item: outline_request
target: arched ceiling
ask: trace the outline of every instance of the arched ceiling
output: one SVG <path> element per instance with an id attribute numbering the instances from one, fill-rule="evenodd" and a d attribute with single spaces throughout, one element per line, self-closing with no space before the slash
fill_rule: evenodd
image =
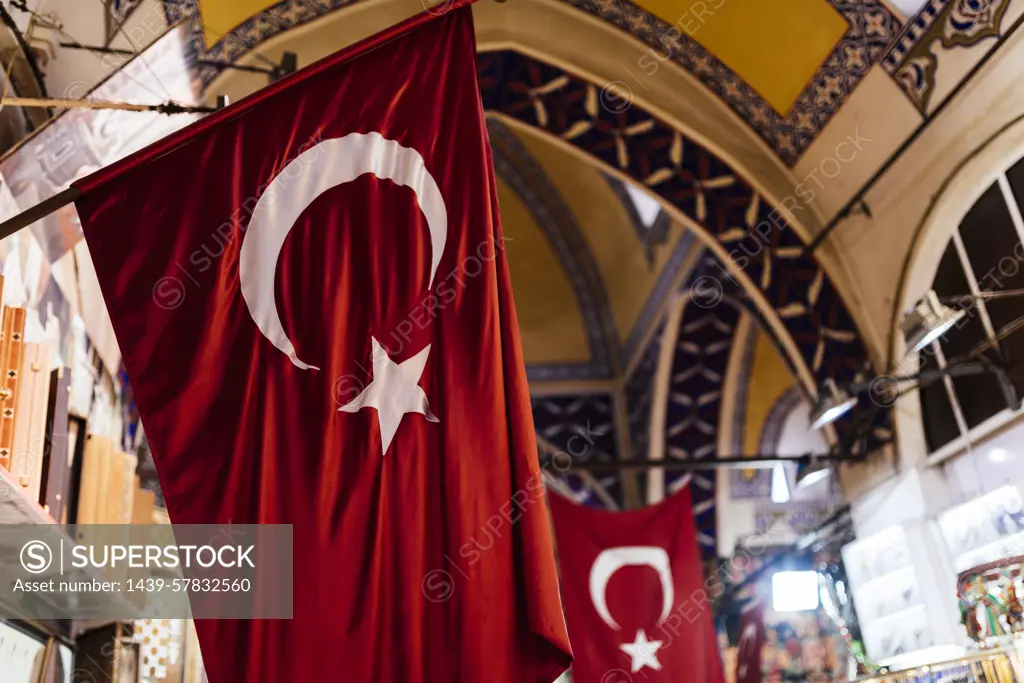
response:
<path id="1" fill-rule="evenodd" d="M 684 68 L 711 90 L 767 143 L 784 163 L 792 166 L 901 31 L 903 20 L 882 0 L 793 0 L 783 3 L 767 3 L 759 0 L 641 0 L 635 4 L 618 0 L 558 0 L 597 20 L 610 24 L 638 39 L 641 45 L 634 58 L 623 64 L 616 86 L 621 90 L 642 95 L 663 63 L 672 62 Z M 202 17 L 202 29 L 196 35 L 197 49 L 212 59 L 233 61 L 254 46 L 283 31 L 353 4 L 353 0 L 165 0 L 169 21 L 197 14 Z M 407 16 L 435 3 L 409 2 Z"/>
<path id="2" fill-rule="evenodd" d="M 491 118 L 488 126 L 494 153 L 496 173 L 544 236 L 546 252 L 534 263 L 534 251 L 515 245 L 508 248 L 518 311 L 530 311 L 529 316 L 557 317 L 559 310 L 571 307 L 572 325 L 582 324 L 569 339 L 553 331 L 567 326 L 567 321 L 551 327 L 543 338 L 530 331 L 530 349 L 525 350 L 529 373 L 533 380 L 616 378 L 633 363 L 644 339 L 649 336 L 671 288 L 685 275 L 685 264 L 697 256 L 695 236 L 667 217 L 653 198 L 648 200 L 659 211 L 650 228 L 642 223 L 633 198 L 620 181 L 610 179 L 592 163 L 557 146 L 526 127 L 507 125 L 502 118 Z M 569 284 L 573 297 L 566 300 L 560 290 L 547 291 L 541 286 L 518 289 L 519 282 L 541 281 L 553 277 L 533 272 L 550 267 L 549 255 L 561 271 L 558 280 Z M 518 210 L 507 211 L 502 203 L 502 218 L 506 235 L 514 237 L 520 232 Z M 586 340 L 586 354 L 578 343 L 581 338 Z"/>

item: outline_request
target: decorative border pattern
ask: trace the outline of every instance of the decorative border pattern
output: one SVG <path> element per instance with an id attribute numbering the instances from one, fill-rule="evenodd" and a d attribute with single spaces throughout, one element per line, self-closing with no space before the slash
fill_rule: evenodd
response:
<path id="1" fill-rule="evenodd" d="M 687 231 L 680 237 L 669 259 L 664 265 L 654 286 L 648 296 L 640 313 L 620 351 L 621 365 L 626 368 L 635 357 L 647 331 L 661 310 L 663 304 L 685 264 L 688 257 L 693 250 L 703 248 L 692 231 Z"/>
<path id="2" fill-rule="evenodd" d="M 746 326 L 746 334 L 739 338 L 741 328 L 738 327 L 735 343 L 742 345 L 742 349 L 736 395 L 731 399 L 734 403 L 732 431 L 732 445 L 734 455 L 744 454 L 746 446 L 745 441 L 747 409 L 750 382 L 753 374 L 753 364 L 758 336 L 761 332 L 755 316 L 751 316 L 750 324 Z M 747 470 L 737 469 L 731 471 L 729 494 L 732 499 L 737 500 L 760 498 L 770 495 L 771 479 L 771 471 L 763 469 Z"/>
<path id="3" fill-rule="evenodd" d="M 804 245 L 794 230 L 781 228 L 771 220 L 779 214 L 739 173 L 710 150 L 636 106 L 615 114 L 599 106 L 598 87 L 556 67 L 510 50 L 480 55 L 480 83 L 485 109 L 498 112 L 570 143 L 602 163 L 631 177 L 670 203 L 731 253 L 758 290 L 746 293 L 764 300 L 789 332 L 808 368 L 819 378 L 832 377 L 842 384 L 871 371 L 869 361 L 847 308 L 819 263 L 804 254 Z M 708 274 L 722 282 L 732 279 L 721 268 Z M 762 238 L 753 228 L 758 227 L 768 236 Z"/>
<path id="4" fill-rule="evenodd" d="M 603 19 L 634 35 L 650 47 L 650 56 L 657 61 L 671 60 L 691 73 L 727 104 L 760 135 L 787 165 L 794 165 L 876 62 L 880 60 L 901 26 L 901 20 L 884 3 L 877 0 L 829 0 L 830 4 L 846 19 L 849 27 L 787 113 L 779 113 L 745 81 L 684 31 L 650 14 L 632 3 L 615 0 L 564 0 L 571 5 Z"/>
<path id="5" fill-rule="evenodd" d="M 665 342 L 675 345 L 670 377 L 668 404 L 666 408 L 665 459 L 691 460 L 708 460 L 718 458 L 717 443 L 724 381 L 740 313 L 738 308 L 723 303 L 712 308 L 703 308 L 691 300 L 684 309 L 677 339 Z M 712 470 L 687 473 L 665 471 L 666 491 L 675 491 L 689 477 L 699 542 L 705 558 L 717 557 L 716 472 Z M 706 276 L 719 267 L 712 256 L 706 256 L 700 267 L 695 270 L 691 282 Z"/>
<path id="6" fill-rule="evenodd" d="M 758 506 L 755 513 L 756 527 L 758 533 L 764 534 L 778 523 L 782 522 L 790 532 L 796 535 L 802 534 L 812 530 L 826 520 L 834 511 L 837 506 L 832 500 L 802 501 L 779 504 L 766 502 Z"/>
<path id="7" fill-rule="evenodd" d="M 647 44 L 652 58 L 659 61 L 671 60 L 691 73 L 720 98 L 757 132 L 786 164 L 793 166 L 875 63 L 879 61 L 901 28 L 901 20 L 880 0 L 829 0 L 830 4 L 847 20 L 848 28 L 787 114 L 779 113 L 746 82 L 685 32 L 654 16 L 634 4 L 617 0 L 563 0 L 574 7 L 613 24 Z M 268 38 L 353 3 L 358 0 L 283 0 L 275 5 L 250 18 L 206 51 L 201 27 L 195 22 L 193 38 L 203 59 L 232 62 Z M 197 0 L 163 0 L 169 25 L 184 18 L 198 16 Z M 209 65 L 200 69 L 203 84 L 209 83 L 221 70 Z"/>
<path id="8" fill-rule="evenodd" d="M 614 397 L 609 394 L 588 394 L 535 397 L 530 400 L 537 434 L 575 460 L 584 462 L 596 459 L 601 462 L 613 462 L 618 459 L 617 438 L 615 423 Z M 602 508 L 607 507 L 592 494 L 590 487 L 577 475 L 567 473 L 558 475 L 561 480 L 573 490 L 577 501 L 589 506 Z M 620 478 L 616 475 L 605 475 L 598 480 L 620 508 L 624 509 L 624 501 Z"/>
<path id="9" fill-rule="evenodd" d="M 1002 20 L 1010 0 L 930 0 L 915 18 L 907 25 L 889 53 L 882 60 L 882 66 L 893 78 L 922 114 L 927 114 L 934 91 L 938 57 L 931 49 L 937 40 L 942 48 L 950 49 L 971 46 L 986 38 L 1000 36 Z"/>
<path id="10" fill-rule="evenodd" d="M 525 205 L 544 234 L 571 282 L 584 323 L 591 355 L 591 362 L 585 363 L 527 366 L 528 378 L 534 380 L 607 378 L 615 373 L 610 350 L 618 351 L 618 340 L 608 297 L 596 263 L 574 215 L 544 170 L 513 132 L 495 118 L 487 121 L 496 174 L 504 180 Z"/>
<path id="11" fill-rule="evenodd" d="M 496 172 L 509 184 L 530 211 L 538 225 L 544 230 L 560 262 L 572 281 L 582 311 L 594 362 L 586 364 L 530 365 L 527 369 L 529 379 L 542 381 L 605 378 L 615 375 L 619 369 L 628 367 L 638 352 L 641 344 L 692 250 L 699 247 L 697 237 L 689 230 L 681 236 L 663 267 L 624 343 L 620 347 L 617 328 L 611 316 L 606 287 L 586 240 L 572 213 L 545 171 L 511 130 L 497 119 L 490 118 L 487 123 L 493 149 Z M 667 230 L 668 215 L 662 211 Z M 609 349 L 614 356 L 614 362 L 608 358 Z M 631 201 L 626 195 L 625 200 L 632 209 Z M 623 193 L 622 183 L 615 180 Z"/>

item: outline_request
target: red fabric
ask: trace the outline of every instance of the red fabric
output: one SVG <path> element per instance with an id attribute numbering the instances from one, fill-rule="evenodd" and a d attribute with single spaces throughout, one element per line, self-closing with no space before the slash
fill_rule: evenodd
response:
<path id="1" fill-rule="evenodd" d="M 633 511 L 615 513 L 582 507 L 556 495 L 549 495 L 560 567 L 567 626 L 574 653 L 573 683 L 626 683 L 643 681 L 673 683 L 720 683 L 725 680 L 709 601 L 716 594 L 705 586 L 688 486 L 657 505 Z M 663 549 L 669 561 L 672 589 L 668 597 L 655 567 L 636 564 L 623 566 L 607 577 L 605 589 L 607 612 L 618 628 L 611 626 L 598 609 L 600 589 L 591 587 L 602 557 L 616 551 L 622 557 L 639 557 L 637 547 Z M 646 665 L 635 670 L 633 658 L 620 647 L 634 643 L 641 629 L 647 641 L 661 642 L 659 646 L 650 645 L 661 669 Z M 671 609 L 662 621 L 665 608 Z"/>
<path id="2" fill-rule="evenodd" d="M 311 67 L 78 184 L 87 194 L 76 203 L 152 450 L 173 523 L 278 523 L 295 525 L 294 618 L 290 621 L 201 621 L 196 624 L 211 683 L 285 683 L 328 680 L 349 683 L 550 683 L 571 661 L 560 605 L 518 330 L 502 243 L 493 171 L 477 82 L 471 9 L 459 0 L 442 19 L 422 16 Z M 239 288 L 240 249 L 254 204 L 268 181 L 312 143 L 371 130 L 419 152 L 444 197 L 448 222 L 446 247 L 428 296 L 431 243 L 424 215 L 411 189 L 366 174 L 321 194 L 297 219 L 277 262 L 276 307 L 299 357 L 322 369 L 300 370 L 259 332 Z M 404 416 L 384 457 L 377 411 L 337 412 L 371 382 L 371 335 L 401 364 L 432 345 L 420 383 L 438 423 L 413 413 Z"/>
<path id="3" fill-rule="evenodd" d="M 737 649 L 737 683 L 761 683 L 762 679 L 761 663 L 762 653 L 766 640 L 766 634 L 764 620 L 764 606 L 762 602 L 748 608 L 741 616 L 740 623 L 740 634 Z"/>

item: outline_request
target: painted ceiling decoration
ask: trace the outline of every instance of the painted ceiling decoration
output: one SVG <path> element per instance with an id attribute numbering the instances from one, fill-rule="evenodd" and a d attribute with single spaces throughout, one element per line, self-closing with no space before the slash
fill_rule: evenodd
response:
<path id="1" fill-rule="evenodd" d="M 558 395 L 535 397 L 531 400 L 535 427 L 538 436 L 579 462 L 614 462 L 618 459 L 617 434 L 615 424 L 615 398 L 612 394 L 592 393 L 576 395 Z M 597 507 L 609 507 L 596 496 L 584 477 L 571 473 L 557 474 L 560 480 L 571 488 L 578 502 Z M 618 508 L 625 507 L 621 482 L 617 474 L 599 477 L 598 482 L 613 499 Z"/>
<path id="2" fill-rule="evenodd" d="M 690 10 L 682 11 L 669 0 L 643 0 L 636 5 L 618 0 L 568 0 L 571 4 L 616 25 L 645 42 L 652 49 L 635 64 L 624 67 L 622 82 L 636 93 L 644 89 L 643 79 L 654 75 L 660 62 L 670 59 L 692 73 L 727 104 L 758 133 L 787 165 L 794 165 L 870 69 L 880 59 L 902 25 L 898 17 L 880 0 L 802 0 L 785 3 L 765 3 L 759 0 L 710 0 L 699 5 L 719 6 L 717 13 L 730 15 L 717 22 L 715 12 L 701 17 Z M 809 28 L 818 40 L 806 40 Z M 763 49 L 750 49 L 751 40 Z M 658 8 L 654 15 L 642 7 Z"/>
<path id="3" fill-rule="evenodd" d="M 615 25 L 647 44 L 649 52 L 639 55 L 636 64 L 624 64 L 619 87 L 641 93 L 662 63 L 670 60 L 692 73 L 755 130 L 787 165 L 794 165 L 876 62 L 881 64 L 923 114 L 927 111 L 935 84 L 937 57 L 932 51 L 937 40 L 946 49 L 973 45 L 987 37 L 998 36 L 1009 0 L 928 0 L 905 25 L 884 0 L 795 0 L 781 5 L 753 0 L 706 0 L 681 11 L 673 0 L 562 0 L 575 7 Z M 191 40 L 196 54 L 207 60 L 232 62 L 272 36 L 358 1 L 352 0 L 162 0 L 169 24 L 200 15 L 204 25 L 195 24 Z M 109 27 L 112 32 L 138 5 L 140 0 L 109 0 Z M 201 82 L 208 83 L 221 71 L 215 66 L 200 68 Z"/>
<path id="4" fill-rule="evenodd" d="M 781 230 L 771 220 L 774 208 L 736 171 L 704 146 L 635 105 L 622 113 L 612 113 L 599 106 L 597 86 L 549 64 L 509 50 L 482 54 L 480 60 L 481 88 L 486 110 L 496 112 L 570 143 L 607 167 L 630 176 L 690 218 L 708 239 L 720 242 L 757 288 L 746 293 L 754 300 L 760 298 L 781 322 L 800 351 L 799 361 L 818 378 L 832 377 L 843 383 L 869 370 L 869 360 L 843 301 L 818 262 L 804 255 L 802 242 L 794 230 Z M 752 231 L 759 226 L 768 228 L 765 239 Z M 728 278 L 722 270 L 717 277 Z"/>
<path id="5" fill-rule="evenodd" d="M 765 3 L 761 0 L 707 0 L 682 9 L 672 0 L 642 0 L 636 4 L 620 0 L 563 0 L 574 7 L 615 25 L 649 45 L 648 53 L 639 55 L 636 64 L 624 64 L 620 85 L 641 92 L 662 63 L 670 60 L 692 73 L 752 127 L 787 165 L 794 165 L 872 66 L 880 60 L 902 27 L 900 19 L 882 0 L 791 0 L 785 3 Z M 358 0 L 282 0 L 163 0 L 169 24 L 188 17 L 202 16 L 203 27 L 196 26 L 192 40 L 203 59 L 233 61 L 271 36 L 351 4 Z M 215 67 L 205 67 L 200 75 L 206 84 L 219 73 Z"/>
<path id="6" fill-rule="evenodd" d="M 592 254 L 573 214 L 538 162 L 508 128 L 498 120 L 490 119 L 488 125 L 496 173 L 519 197 L 532 214 L 536 224 L 541 228 L 572 284 L 585 326 L 591 354 L 589 363 L 532 364 L 527 367 L 530 380 L 556 380 L 606 378 L 617 374 L 619 366 L 617 337 L 607 293 Z"/>
<path id="7" fill-rule="evenodd" d="M 718 458 L 718 435 L 723 396 L 723 386 L 735 333 L 740 316 L 740 308 L 724 299 L 717 305 L 706 309 L 692 301 L 686 305 L 680 324 L 678 338 L 672 341 L 675 347 L 672 363 L 664 434 L 666 459 L 705 460 Z M 670 471 L 665 472 L 666 494 L 674 492 L 688 479 L 690 483 L 699 543 L 706 558 L 717 556 L 716 509 L 716 470 L 686 472 Z M 719 267 L 710 256 L 694 274 L 694 280 Z"/>
<path id="8" fill-rule="evenodd" d="M 496 171 L 514 190 L 533 215 L 536 222 L 544 230 L 562 266 L 574 284 L 594 353 L 591 363 L 528 366 L 528 375 L 533 380 L 589 379 L 615 377 L 640 354 L 640 345 L 651 329 L 673 284 L 684 267 L 688 256 L 698 247 L 698 240 L 692 232 L 686 232 L 678 241 L 645 300 L 640 313 L 625 340 L 621 340 L 611 317 L 608 294 L 586 240 L 572 213 L 543 168 L 509 127 L 494 117 L 489 117 L 488 128 L 492 144 Z M 624 190 L 616 195 L 628 212 L 636 209 Z M 667 232 L 669 217 L 663 212 L 656 221 L 655 229 Z"/>
<path id="9" fill-rule="evenodd" d="M 1010 0 L 929 0 L 920 12 L 909 22 L 889 53 L 882 61 L 883 68 L 893 77 L 923 115 L 928 112 L 936 82 L 937 58 L 935 44 L 947 49 L 972 46 L 984 39 L 1000 35 L 1003 18 Z"/>

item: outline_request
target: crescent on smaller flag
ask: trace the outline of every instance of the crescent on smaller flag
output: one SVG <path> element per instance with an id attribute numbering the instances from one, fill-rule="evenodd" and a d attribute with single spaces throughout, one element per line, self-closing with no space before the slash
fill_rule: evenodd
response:
<path id="1" fill-rule="evenodd" d="M 277 263 L 286 238 L 302 212 L 323 192 L 368 173 L 412 189 L 426 220 L 431 242 L 430 288 L 447 241 L 447 212 L 441 192 L 419 153 L 375 132 L 365 134 L 355 133 L 322 141 L 305 151 L 290 162 L 275 176 L 257 201 L 241 246 L 239 268 L 242 294 L 251 316 L 264 336 L 300 369 L 319 369 L 300 360 L 278 314 L 275 291 Z"/>
<path id="2" fill-rule="evenodd" d="M 621 626 L 615 621 L 608 609 L 606 591 L 608 583 L 613 575 L 620 569 L 627 566 L 649 566 L 657 571 L 661 584 L 663 599 L 663 605 L 658 625 L 664 622 L 670 615 L 674 598 L 674 587 L 671 572 L 670 559 L 665 549 L 657 546 L 624 546 L 606 549 L 599 554 L 592 565 L 589 578 L 589 586 L 591 598 L 596 610 L 606 624 L 616 630 L 621 630 Z"/>

